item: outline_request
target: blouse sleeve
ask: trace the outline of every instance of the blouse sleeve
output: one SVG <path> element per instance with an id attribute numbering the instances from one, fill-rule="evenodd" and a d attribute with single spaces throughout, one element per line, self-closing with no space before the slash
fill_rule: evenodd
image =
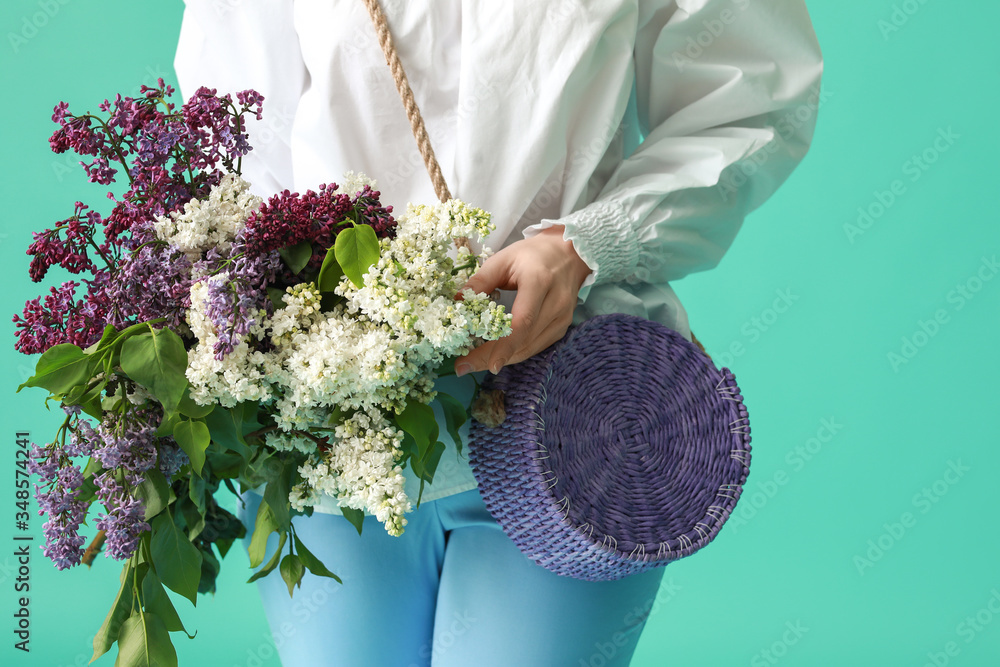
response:
<path id="1" fill-rule="evenodd" d="M 180 91 L 185 100 L 200 86 L 216 88 L 221 95 L 251 88 L 263 94 L 262 121 L 248 115 L 247 128 L 252 151 L 242 160 L 242 172 L 255 194 L 265 197 L 293 186 L 290 139 L 297 106 L 308 79 L 293 21 L 293 0 L 186 0 L 174 63 Z"/>
<path id="2" fill-rule="evenodd" d="M 554 224 L 564 225 L 563 239 L 572 241 L 579 256 L 592 268 L 577 297 L 581 304 L 593 285 L 610 282 L 663 283 L 716 266 L 733 241 L 746 215 L 765 201 L 785 180 L 809 150 L 816 120 L 823 63 L 821 52 L 803 0 L 667 0 L 641 3 L 634 54 L 636 110 L 643 139 L 634 152 L 619 163 L 592 203 L 559 219 L 543 221 L 524 230 L 525 239 Z"/>

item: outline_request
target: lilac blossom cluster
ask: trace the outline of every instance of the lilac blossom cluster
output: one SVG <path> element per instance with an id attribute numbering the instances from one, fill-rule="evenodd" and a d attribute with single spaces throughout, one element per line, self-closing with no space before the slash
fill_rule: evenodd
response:
<path id="1" fill-rule="evenodd" d="M 225 269 L 208 280 L 206 315 L 215 327 L 217 338 L 213 351 L 216 359 L 221 359 L 232 352 L 247 335 L 259 319 L 258 314 L 263 310 L 269 315 L 273 313 L 273 305 L 268 296 L 266 287 L 273 283 L 283 265 L 277 252 L 270 252 L 254 256 L 245 252 L 244 227 L 237 235 L 225 258 L 214 247 L 207 252 L 207 262 L 224 264 Z"/>
<path id="2" fill-rule="evenodd" d="M 239 172 L 242 158 L 250 149 L 243 116 L 248 113 L 261 118 L 263 96 L 252 90 L 218 96 L 215 89 L 200 87 L 178 112 L 168 100 L 175 90 L 160 79 L 156 88 L 142 86 L 139 96 L 105 100 L 99 107 L 106 117 L 87 113 L 73 116 L 64 101 L 55 106 L 52 118 L 60 126 L 48 140 L 54 153 L 73 151 L 92 160 L 80 163 L 91 182 L 109 186 L 124 171 L 129 186 L 120 199 L 110 192 L 106 195 L 116 204 L 106 218 L 77 201 L 73 215 L 40 232 L 35 232 L 27 252 L 31 257 L 30 277 L 39 283 L 53 265 L 73 274 L 90 273 L 85 294 L 75 294 L 81 282 L 65 281 L 46 296 L 27 301 L 22 314 L 12 317 L 17 329 L 16 349 L 26 354 L 38 354 L 59 343 L 71 343 L 84 347 L 98 340 L 106 323 L 119 327 L 163 317 L 167 326 L 180 326 L 190 290 L 190 263 L 168 244 L 157 241 L 152 230 L 153 219 L 176 211 L 193 198 L 204 197 L 226 172 Z"/>
<path id="3" fill-rule="evenodd" d="M 34 483 L 35 495 L 39 507 L 38 514 L 48 516 L 42 528 L 46 543 L 42 546 L 44 555 L 52 560 L 58 570 L 63 570 L 80 563 L 84 550 L 82 546 L 86 539 L 78 531 L 86 516 L 89 502 L 79 500 L 83 477 L 81 469 L 73 463 L 71 457 L 90 455 L 93 441 L 73 430 L 68 444 L 55 442 L 43 448 L 33 444 L 28 465 L 28 472 L 39 477 L 43 484 Z M 63 408 L 71 418 L 81 412 L 78 405 Z"/>
<path id="4" fill-rule="evenodd" d="M 71 457 L 90 456 L 104 469 L 92 478 L 97 488 L 96 496 L 105 506 L 106 511 L 97 515 L 96 528 L 106 533 L 106 557 L 122 560 L 130 557 L 136 549 L 142 533 L 151 528 L 144 519 L 145 507 L 141 500 L 133 495 L 133 489 L 144 481 L 147 471 L 156 466 L 168 481 L 190 460 L 172 438 L 159 438 L 155 435 L 162 413 L 155 404 L 148 402 L 122 412 L 108 412 L 95 429 L 88 420 L 80 417 L 80 406 L 62 406 L 69 417 L 65 426 L 68 438 L 59 439 L 45 447 L 32 446 L 28 470 L 43 482 L 34 486 L 40 514 L 49 516 L 42 529 L 46 540 L 42 551 L 61 570 L 81 563 L 85 538 L 77 532 L 86 517 L 90 502 L 80 499 L 84 478 L 80 468 Z"/>
<path id="5" fill-rule="evenodd" d="M 96 429 L 90 429 L 87 435 L 94 438 L 93 456 L 106 470 L 95 476 L 94 481 L 98 488 L 97 494 L 104 504 L 107 511 L 97 515 L 95 526 L 106 533 L 106 556 L 120 560 L 130 557 L 135 550 L 142 533 L 150 529 L 150 525 L 144 520 L 145 507 L 141 499 L 134 497 L 131 490 L 142 483 L 148 470 L 157 465 L 158 451 L 158 438 L 156 434 L 162 412 L 156 403 L 148 402 L 141 406 L 121 413 L 108 411 Z"/>

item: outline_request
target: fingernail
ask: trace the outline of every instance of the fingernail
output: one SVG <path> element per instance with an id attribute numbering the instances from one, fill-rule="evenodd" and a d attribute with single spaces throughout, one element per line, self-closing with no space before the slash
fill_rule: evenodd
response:
<path id="1" fill-rule="evenodd" d="M 460 363 L 455 366 L 455 370 L 456 376 L 462 376 L 472 371 L 473 369 L 472 365 L 468 363 Z"/>
<path id="2" fill-rule="evenodd" d="M 491 372 L 495 375 L 497 375 L 506 363 L 506 359 L 499 359 L 494 365 L 491 369 Z"/>

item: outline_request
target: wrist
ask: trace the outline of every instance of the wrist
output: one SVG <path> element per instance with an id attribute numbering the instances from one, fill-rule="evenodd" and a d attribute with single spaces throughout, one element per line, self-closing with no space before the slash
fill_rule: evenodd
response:
<path id="1" fill-rule="evenodd" d="M 582 284 L 587 277 L 593 270 L 580 256 L 571 240 L 567 240 L 563 238 L 565 226 L 558 224 L 554 224 L 538 233 L 544 235 L 558 238 L 567 254 L 569 256 L 570 262 L 577 284 Z"/>

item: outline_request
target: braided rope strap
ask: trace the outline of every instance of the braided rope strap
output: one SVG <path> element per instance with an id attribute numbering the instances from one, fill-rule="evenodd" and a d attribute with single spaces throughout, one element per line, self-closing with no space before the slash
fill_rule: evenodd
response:
<path id="1" fill-rule="evenodd" d="M 387 20 L 377 0 L 364 0 L 375 29 L 378 40 L 407 114 L 416 141 L 437 196 L 442 203 L 451 199 L 451 195 L 433 151 L 423 120 L 399 58 L 388 25 Z M 464 248 L 471 253 L 471 247 L 467 237 L 459 237 L 454 240 L 457 247 Z"/>
<path id="2" fill-rule="evenodd" d="M 658 567 L 693 553 L 713 540 L 735 507 L 749 472 L 751 446 L 748 413 L 733 374 L 727 368 L 717 369 L 708 356 L 677 332 L 659 323 L 625 314 L 598 315 L 570 328 L 561 340 L 532 358 L 485 376 L 483 390 L 501 390 L 506 418 L 497 426 L 488 426 L 474 418 L 470 425 L 469 459 L 487 509 L 524 554 L 538 564 L 558 574 L 585 580 L 612 580 Z"/>

